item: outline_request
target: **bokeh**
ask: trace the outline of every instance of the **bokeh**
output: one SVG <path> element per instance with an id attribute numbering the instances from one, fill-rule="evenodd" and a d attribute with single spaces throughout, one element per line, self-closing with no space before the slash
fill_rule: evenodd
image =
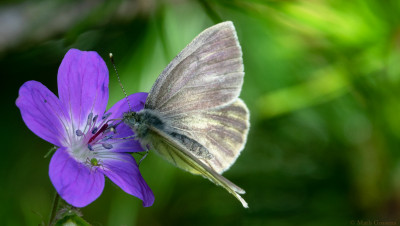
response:
<path id="1" fill-rule="evenodd" d="M 241 96 L 251 111 L 251 127 L 246 147 L 237 161 L 224 175 L 246 190 L 245 198 L 251 208 L 245 209 L 227 192 L 204 179 L 179 170 L 152 153 L 140 165 L 141 172 L 155 194 L 156 199 L 153 207 L 143 208 L 140 200 L 127 194 L 108 181 L 100 198 L 81 210 L 84 219 L 94 225 L 353 225 L 362 223 L 400 225 L 400 0 L 344 0 L 319 1 L 261 0 L 174 0 L 60 1 L 43 0 L 39 1 L 1 1 L 0 6 L 0 56 L 2 109 L 0 183 L 0 225 L 35 225 L 47 223 L 55 191 L 48 177 L 48 166 L 50 159 L 43 157 L 52 146 L 34 135 L 25 125 L 15 104 L 19 87 L 27 80 L 40 81 L 57 94 L 57 71 L 64 54 L 71 48 L 97 51 L 107 63 L 110 73 L 110 106 L 124 97 L 108 59 L 108 53 L 112 51 L 123 84 L 128 93 L 148 91 L 162 70 L 196 35 L 209 26 L 225 20 L 233 20 L 242 47 L 246 74 Z"/>

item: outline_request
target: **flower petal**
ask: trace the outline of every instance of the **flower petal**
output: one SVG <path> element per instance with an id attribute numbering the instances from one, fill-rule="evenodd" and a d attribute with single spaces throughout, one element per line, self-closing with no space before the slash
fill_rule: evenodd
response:
<path id="1" fill-rule="evenodd" d="M 108 156 L 108 158 L 101 159 L 103 166 L 99 168 L 106 176 L 123 190 L 127 193 L 137 197 L 143 201 L 143 206 L 147 207 L 152 205 L 154 201 L 154 196 L 151 190 L 141 175 L 135 160 L 130 154 L 118 153 L 114 153 L 112 157 Z"/>
<path id="2" fill-rule="evenodd" d="M 19 96 L 16 101 L 16 104 L 20 110 L 23 120 L 30 130 L 43 139 L 57 146 L 62 146 L 68 143 L 67 136 L 69 128 L 69 117 L 67 112 L 57 97 L 41 83 L 36 81 L 29 81 L 24 83 L 19 90 Z"/>
<path id="3" fill-rule="evenodd" d="M 131 110 L 137 112 L 143 109 L 148 95 L 148 93 L 144 92 L 140 92 L 129 95 L 128 98 L 129 102 L 132 108 Z M 126 98 L 123 98 L 111 107 L 107 112 L 111 112 L 112 114 L 111 118 L 122 118 L 123 114 L 123 113 L 131 111 L 130 110 Z"/>
<path id="4" fill-rule="evenodd" d="M 108 70 L 104 61 L 96 52 L 92 52 L 80 51 L 72 48 L 65 56 L 58 70 L 58 90 L 60 99 L 64 106 L 69 111 L 74 130 L 81 129 L 86 125 L 89 113 L 91 112 L 101 118 L 105 111 L 108 99 L 108 82 L 109 84 Z"/>
<path id="5" fill-rule="evenodd" d="M 76 207 L 83 207 L 89 204 L 98 198 L 102 192 L 104 187 L 105 181 L 104 175 L 98 170 L 89 168 L 83 164 L 79 163 L 68 154 L 65 148 L 59 148 L 53 156 L 50 162 L 49 173 L 50 178 L 55 188 L 61 197 L 70 204 Z"/>
<path id="6" fill-rule="evenodd" d="M 134 139 L 134 137 L 132 137 L 134 134 L 130 127 L 122 123 L 116 127 L 116 134 L 112 137 L 115 138 L 126 138 L 131 137 L 133 138 L 125 139 L 112 139 L 106 143 L 108 143 L 113 145 L 113 149 L 112 147 L 111 151 L 116 152 L 121 152 L 125 153 L 130 152 L 142 152 L 146 150 L 141 146 L 141 145 L 139 141 Z"/>
<path id="7" fill-rule="evenodd" d="M 139 141 L 132 139 L 127 140 L 115 140 L 114 143 L 110 142 L 114 147 L 111 151 L 118 152 L 139 152 L 144 151 Z M 133 111 L 137 112 L 143 109 L 148 93 L 143 92 L 139 92 L 128 96 L 129 102 L 131 105 Z M 125 98 L 124 98 L 111 107 L 108 111 L 112 113 L 111 118 L 115 119 L 123 117 L 123 113 L 130 111 L 129 106 Z M 133 132 L 128 125 L 127 127 L 123 122 L 116 127 L 117 134 L 113 137 L 120 138 L 129 137 L 135 134 Z"/>

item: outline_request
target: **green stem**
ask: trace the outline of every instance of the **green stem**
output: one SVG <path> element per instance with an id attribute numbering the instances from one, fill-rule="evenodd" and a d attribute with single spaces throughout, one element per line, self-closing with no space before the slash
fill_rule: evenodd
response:
<path id="1" fill-rule="evenodd" d="M 56 192 L 53 200 L 53 204 L 51 213 L 49 221 L 49 225 L 54 225 L 54 222 L 58 208 L 59 204 L 60 197 L 58 193 L 59 192 Z"/>

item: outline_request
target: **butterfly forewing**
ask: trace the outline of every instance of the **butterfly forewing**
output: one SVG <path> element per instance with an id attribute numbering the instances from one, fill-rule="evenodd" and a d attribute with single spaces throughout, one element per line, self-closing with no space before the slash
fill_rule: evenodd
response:
<path id="1" fill-rule="evenodd" d="M 178 54 L 159 76 L 152 88 L 146 101 L 145 108 L 149 109 L 156 110 L 162 115 L 173 115 L 201 110 L 209 109 L 228 104 L 233 101 L 239 96 L 243 81 L 244 72 L 243 71 L 242 52 L 237 38 L 235 29 L 232 22 L 224 22 L 207 29 L 197 36 L 182 52 Z"/>
<path id="2" fill-rule="evenodd" d="M 242 100 L 238 99 L 231 104 L 215 109 L 195 112 L 187 114 L 181 114 L 167 118 L 173 128 L 177 131 L 195 140 L 205 147 L 211 153 L 213 157 L 209 159 L 198 158 L 204 163 L 214 169 L 216 172 L 221 173 L 229 168 L 233 164 L 243 148 L 246 141 L 249 128 L 249 112 L 246 106 Z"/>

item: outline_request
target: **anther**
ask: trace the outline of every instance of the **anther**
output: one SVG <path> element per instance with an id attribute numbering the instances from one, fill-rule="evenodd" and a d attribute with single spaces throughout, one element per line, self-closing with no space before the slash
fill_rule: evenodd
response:
<path id="1" fill-rule="evenodd" d="M 110 112 L 108 113 L 106 113 L 106 114 L 102 116 L 102 120 L 106 119 L 113 113 Z"/>
<path id="2" fill-rule="evenodd" d="M 96 123 L 98 116 L 97 114 L 95 117 L 94 115 L 93 122 L 94 123 Z"/>
<path id="3" fill-rule="evenodd" d="M 93 115 L 93 113 L 90 113 L 88 116 L 87 125 L 90 126 L 92 121 Z"/>
<path id="4" fill-rule="evenodd" d="M 92 145 L 88 144 L 88 149 L 91 151 L 93 151 L 93 149 Z"/>
<path id="5" fill-rule="evenodd" d="M 98 132 L 98 127 L 94 127 L 92 130 L 92 134 L 96 134 L 97 130 Z"/>
<path id="6" fill-rule="evenodd" d="M 103 143 L 102 146 L 106 149 L 110 149 L 114 147 L 112 145 L 107 143 Z"/>
<path id="7" fill-rule="evenodd" d="M 112 138 L 114 136 L 112 135 L 109 135 L 105 136 L 102 140 L 102 141 L 106 141 Z"/>
<path id="8" fill-rule="evenodd" d="M 77 129 L 79 130 L 76 130 L 76 135 L 79 136 L 83 136 L 84 134 L 81 130 Z"/>

